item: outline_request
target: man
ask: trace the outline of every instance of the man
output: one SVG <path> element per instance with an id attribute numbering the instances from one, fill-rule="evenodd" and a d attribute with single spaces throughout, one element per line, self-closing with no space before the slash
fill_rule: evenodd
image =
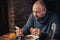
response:
<path id="1" fill-rule="evenodd" d="M 51 28 L 53 23 L 55 23 L 56 24 L 55 36 L 54 36 L 54 39 L 56 39 L 59 40 L 59 36 L 60 36 L 59 32 L 60 32 L 60 30 L 59 30 L 59 22 L 58 22 L 58 16 L 55 14 L 49 11 L 47 11 L 45 4 L 43 3 L 43 1 L 37 1 L 33 4 L 32 11 L 34 12 L 30 15 L 28 20 L 25 26 L 22 29 L 20 29 L 20 34 L 19 34 L 21 37 L 22 35 L 27 35 L 30 34 L 30 31 L 29 31 L 31 28 L 37 28 L 35 32 L 37 35 L 41 36 L 40 38 L 42 38 L 42 40 L 44 40 L 46 38 L 47 39 L 49 36 L 51 32 L 50 32 L 52 30 Z M 37 32 L 38 30 L 39 29 L 41 31 Z M 16 32 L 18 34 L 18 33 Z M 44 38 L 44 39 L 43 38 Z"/>

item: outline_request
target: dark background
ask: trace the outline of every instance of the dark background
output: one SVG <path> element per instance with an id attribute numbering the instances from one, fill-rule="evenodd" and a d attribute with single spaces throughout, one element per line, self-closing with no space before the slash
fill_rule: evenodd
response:
<path id="1" fill-rule="evenodd" d="M 0 0 L 0 36 L 9 32 L 8 21 L 8 11 L 7 0 Z"/>
<path id="2" fill-rule="evenodd" d="M 15 25 L 21 27 L 23 27 L 25 24 L 29 16 L 29 14 L 30 14 L 32 10 L 31 10 L 33 3 L 37 0 L 13 0 L 14 4 L 14 6 L 13 4 L 14 8 L 16 19 L 15 17 L 16 21 L 15 19 Z M 8 23 L 9 25 L 8 20 L 8 8 L 7 4 L 8 6 L 8 1 L 6 0 L 0 0 L 0 35 L 1 35 L 5 34 L 9 32 L 9 26 Z M 56 12 L 56 14 L 58 14 L 59 18 L 60 16 L 59 8 L 60 10 L 59 6 L 60 8 L 59 1 L 57 0 L 44 0 L 44 2 L 46 5 L 48 10 L 53 11 L 51 12 Z"/>

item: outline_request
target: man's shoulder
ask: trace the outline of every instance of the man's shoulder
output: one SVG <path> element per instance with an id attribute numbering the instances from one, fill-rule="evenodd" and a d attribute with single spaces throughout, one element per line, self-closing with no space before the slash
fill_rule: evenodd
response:
<path id="1" fill-rule="evenodd" d="M 47 12 L 49 17 L 50 17 L 51 21 L 54 21 L 59 19 L 58 14 L 50 11 Z"/>
<path id="2" fill-rule="evenodd" d="M 50 11 L 51 15 L 51 21 L 54 22 L 56 21 L 57 22 L 59 18 L 57 13 L 51 12 Z"/>
<path id="3" fill-rule="evenodd" d="M 48 10 L 47 14 L 48 12 L 50 16 L 56 18 L 54 17 L 58 17 L 57 13 L 53 12 Z"/>

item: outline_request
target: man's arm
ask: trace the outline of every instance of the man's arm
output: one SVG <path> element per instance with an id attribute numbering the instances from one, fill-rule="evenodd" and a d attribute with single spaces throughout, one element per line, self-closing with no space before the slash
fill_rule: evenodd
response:
<path id="1" fill-rule="evenodd" d="M 34 19 L 33 21 L 33 17 L 34 18 L 32 13 L 29 17 L 29 18 L 26 24 L 22 29 L 24 33 L 24 35 L 30 34 L 29 33 L 29 29 L 32 27 Z"/>
<path id="2" fill-rule="evenodd" d="M 60 36 L 59 31 L 60 31 L 60 29 L 59 29 L 60 27 L 59 27 L 59 18 L 57 14 L 55 14 L 51 17 L 51 29 L 53 33 L 55 27 L 53 28 L 52 24 L 55 23 L 56 26 L 56 29 L 54 33 L 54 37 L 55 39 L 58 39 L 59 37 Z M 50 36 L 52 36 L 52 34 Z M 53 29 L 52 28 L 53 28 Z"/>
<path id="3" fill-rule="evenodd" d="M 54 38 L 56 39 L 60 39 L 60 22 L 59 17 L 56 13 L 54 16 L 56 16 L 52 18 L 54 18 L 53 22 L 55 22 L 56 26 L 55 34 Z"/>

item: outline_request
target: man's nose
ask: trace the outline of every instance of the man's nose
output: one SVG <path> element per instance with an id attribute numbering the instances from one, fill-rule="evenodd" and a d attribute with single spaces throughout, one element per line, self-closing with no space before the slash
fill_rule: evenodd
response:
<path id="1" fill-rule="evenodd" d="M 35 13 L 35 16 L 37 16 L 37 13 Z"/>

